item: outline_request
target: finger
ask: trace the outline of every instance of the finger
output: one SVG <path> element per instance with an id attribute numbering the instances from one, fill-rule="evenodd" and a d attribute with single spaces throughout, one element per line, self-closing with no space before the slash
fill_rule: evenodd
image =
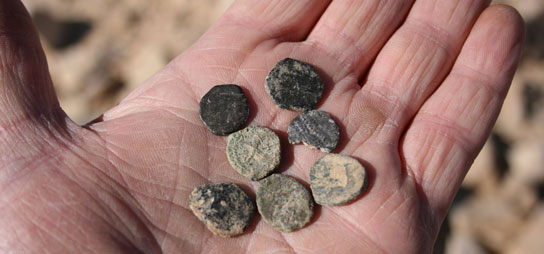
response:
<path id="1" fill-rule="evenodd" d="M 210 30 L 204 35 L 200 45 L 202 49 L 213 48 L 222 45 L 229 44 L 233 41 L 242 46 L 252 48 L 256 45 L 266 40 L 274 39 L 280 41 L 295 41 L 302 40 L 306 37 L 330 2 L 330 0 L 302 0 L 298 1 L 286 0 L 267 1 L 265 0 L 237 0 L 226 12 Z"/>
<path id="2" fill-rule="evenodd" d="M 466 172 L 488 136 L 499 112 L 517 65 L 523 38 L 523 20 L 512 7 L 497 5 L 488 8 L 479 18 L 463 48 L 461 53 L 451 72 L 440 87 L 420 109 L 407 132 L 401 148 L 406 165 L 427 197 L 431 207 L 439 211 L 438 218 L 442 219 Z"/>
<path id="3" fill-rule="evenodd" d="M 333 84 L 351 74 L 356 82 L 367 68 L 387 40 L 404 19 L 413 1 L 381 0 L 372 0 L 368 1 L 356 0 L 339 0 L 332 2 L 308 37 L 307 43 L 319 49 L 319 51 L 333 58 L 335 63 L 329 71 L 331 73 Z"/>
<path id="4" fill-rule="evenodd" d="M 287 0 L 270 1 L 266 0 L 238 0 L 226 12 L 201 38 L 192 48 L 184 53 L 183 57 L 179 57 L 180 61 L 175 61 L 176 69 L 180 71 L 191 72 L 202 70 L 215 73 L 215 76 L 222 80 L 236 81 L 239 70 L 245 69 L 242 64 L 248 60 L 259 45 L 266 41 L 270 41 L 268 48 L 285 41 L 297 41 L 305 39 L 329 4 L 331 0 L 301 0 L 297 1 Z M 253 54 L 257 59 L 263 54 Z M 249 69 L 260 69 L 254 66 Z M 207 55 L 216 57 L 202 57 Z"/>
<path id="5" fill-rule="evenodd" d="M 302 0 L 298 1 L 286 0 L 269 1 L 265 0 L 238 0 L 226 12 L 201 38 L 198 42 L 174 62 L 176 71 L 194 72 L 202 70 L 215 73 L 220 79 L 234 81 L 239 73 L 237 69 L 242 69 L 242 65 L 263 41 L 271 41 L 272 46 L 284 41 L 299 41 L 305 38 L 329 4 L 331 0 Z M 216 56 L 214 57 L 202 57 L 204 56 Z"/>
<path id="6" fill-rule="evenodd" d="M 269 1 L 263 0 L 237 0 L 226 12 L 195 44 L 172 62 L 169 66 L 133 91 L 121 104 L 128 105 L 127 110 L 117 107 L 106 113 L 104 119 L 119 117 L 128 111 L 142 110 L 142 106 L 167 106 L 175 108 L 191 108 L 193 102 L 179 99 L 180 95 L 189 93 L 196 99 L 200 99 L 202 95 L 214 85 L 219 84 L 235 83 L 244 87 L 261 85 L 268 69 L 257 65 L 243 66 L 244 62 L 255 63 L 267 62 L 263 58 L 264 52 L 268 53 L 270 48 L 284 41 L 293 41 L 304 40 L 329 4 L 331 0 L 302 0 L 298 1 L 284 0 Z M 256 48 L 265 41 L 269 41 L 265 49 L 257 50 Z M 249 58 L 258 59 L 258 61 L 253 61 Z"/>
<path id="7" fill-rule="evenodd" d="M 231 10 L 225 15 L 225 18 L 231 19 L 239 25 L 253 29 L 257 29 L 267 34 L 269 38 L 281 38 L 293 40 L 300 40 L 305 38 L 307 34 L 313 27 L 315 23 L 332 0 L 308 0 L 296 1 L 284 0 L 272 1 L 238 0 L 233 6 Z"/>
<path id="8" fill-rule="evenodd" d="M 387 43 L 378 56 L 375 63 L 370 69 L 367 82 L 355 97 L 351 106 L 350 119 L 360 119 L 351 122 L 347 129 L 357 131 L 349 136 L 359 137 L 359 142 L 364 142 L 374 136 L 373 142 L 384 143 L 397 143 L 402 132 L 417 110 L 428 96 L 433 92 L 449 71 L 460 49 L 477 17 L 488 4 L 489 0 L 456 0 L 448 1 L 422 0 L 416 1 L 405 22 Z M 367 121 L 372 118 L 378 121 Z"/>
<path id="9" fill-rule="evenodd" d="M 36 31 L 29 15 L 21 2 L 16 0 L 12 1 L 2 0 L 0 4 L 0 119 L 0 135 L 4 130 L 8 133 L 14 130 L 10 127 L 16 126 L 20 127 L 28 123 L 46 125 L 56 121 L 59 122 L 62 114 L 55 94 L 49 74 L 45 57 Z"/>

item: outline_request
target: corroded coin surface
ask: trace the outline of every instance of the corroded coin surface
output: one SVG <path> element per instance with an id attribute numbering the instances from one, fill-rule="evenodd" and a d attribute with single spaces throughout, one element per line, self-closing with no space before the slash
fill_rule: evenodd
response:
<path id="1" fill-rule="evenodd" d="M 309 222 L 313 215 L 313 202 L 309 191 L 300 183 L 288 176 L 280 174 L 274 174 L 260 181 L 260 186 L 257 192 L 257 207 L 264 220 L 273 228 L 282 232 L 289 232 L 303 227 Z"/>
<path id="2" fill-rule="evenodd" d="M 253 180 L 259 180 L 271 174 L 279 166 L 281 155 L 280 138 L 271 130 L 267 128 L 256 126 L 250 126 L 228 136 L 226 151 L 229 162 L 234 169 L 241 174 Z"/>
<path id="3" fill-rule="evenodd" d="M 231 183 L 220 183 L 218 184 L 208 184 L 199 186 L 194 189 L 190 195 L 190 207 L 196 217 L 204 223 L 211 232 L 222 237 L 229 237 L 238 235 L 243 233 L 249 224 L 255 209 L 254 204 L 247 194 L 235 184 Z"/>
<path id="4" fill-rule="evenodd" d="M 315 162 L 310 171 L 310 181 L 312 193 L 316 203 L 323 205 L 342 205 L 358 197 L 366 188 L 366 169 L 355 159 L 345 155 L 335 154 L 329 154 Z"/>
<path id="5" fill-rule="evenodd" d="M 240 129 L 246 121 L 249 115 L 249 105 L 246 97 L 243 91 L 239 86 L 232 84 L 225 85 L 218 85 L 213 87 L 204 95 L 199 104 L 199 114 L 206 127 L 215 135 L 225 135 L 231 133 Z"/>
<path id="6" fill-rule="evenodd" d="M 324 84 L 318 72 L 310 64 L 289 58 L 287 58 L 280 61 L 275 65 L 266 78 L 265 89 L 274 102 L 281 108 L 290 110 L 303 111 L 314 109 L 320 100 L 324 88 Z"/>
<path id="7" fill-rule="evenodd" d="M 297 144 L 301 142 L 312 148 L 318 148 L 325 152 L 331 152 L 337 146 L 339 139 L 339 129 L 333 118 L 326 112 L 318 110 L 312 110 L 299 115 L 292 120 L 288 128 L 288 139 L 290 144 Z"/>

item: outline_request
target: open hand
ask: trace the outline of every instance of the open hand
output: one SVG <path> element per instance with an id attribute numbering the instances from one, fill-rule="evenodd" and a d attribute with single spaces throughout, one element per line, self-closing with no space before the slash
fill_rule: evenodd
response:
<path id="1" fill-rule="evenodd" d="M 523 38 L 523 21 L 514 9 L 501 5 L 489 7 L 486 0 L 296 0 L 238 0 L 198 42 L 133 92 L 117 106 L 92 123 L 79 127 L 67 117 L 59 106 L 38 37 L 22 4 L 16 0 L 0 0 L 0 253 L 161 253 L 429 253 L 452 200 L 465 174 L 484 143 L 497 116 L 517 65 Z M 277 233 L 257 216 L 246 233 L 228 240 L 214 235 L 188 210 L 188 198 L 192 188 L 205 183 L 236 182 L 253 194 L 257 185 L 231 169 L 225 154 L 225 137 L 212 135 L 198 118 L 198 102 L 213 85 L 234 83 L 244 88 L 250 100 L 251 112 L 248 123 L 272 128 L 279 133 L 285 143 L 287 126 L 297 113 L 277 108 L 264 90 L 264 78 L 274 64 L 286 56 L 310 63 L 318 69 L 325 80 L 326 88 L 318 108 L 330 113 L 340 125 L 341 142 L 334 152 L 351 155 L 369 168 L 369 190 L 350 205 L 318 208 L 312 222 L 303 229 L 290 233 Z M 300 145 L 293 146 L 285 144 L 280 171 L 307 183 L 310 165 L 325 154 Z"/>

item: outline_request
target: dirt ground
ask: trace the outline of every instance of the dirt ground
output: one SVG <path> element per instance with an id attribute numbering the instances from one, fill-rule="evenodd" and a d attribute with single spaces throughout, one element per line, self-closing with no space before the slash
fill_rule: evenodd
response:
<path id="1" fill-rule="evenodd" d="M 64 0 L 23 0 L 34 19 L 42 38 L 56 90 L 63 108 L 72 119 L 81 124 L 89 122 L 116 104 L 134 88 L 193 43 L 221 14 L 233 0 L 166 0 L 158 1 L 136 0 L 100 0 L 86 1 Z M 499 2 L 510 4 L 518 9 L 526 21 L 527 38 L 521 63 L 498 121 L 488 141 L 469 172 L 444 224 L 436 245 L 435 253 L 518 253 L 522 254 L 541 253 L 544 248 L 544 145 L 544 0 L 504 0 Z"/>

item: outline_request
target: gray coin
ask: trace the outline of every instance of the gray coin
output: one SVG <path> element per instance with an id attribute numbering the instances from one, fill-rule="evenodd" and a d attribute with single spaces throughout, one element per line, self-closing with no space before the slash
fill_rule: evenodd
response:
<path id="1" fill-rule="evenodd" d="M 259 180 L 271 174 L 279 166 L 281 155 L 280 138 L 271 130 L 267 128 L 256 126 L 250 126 L 228 136 L 226 150 L 228 159 L 232 167 L 241 174 L 253 180 Z"/>
<path id="2" fill-rule="evenodd" d="M 275 65 L 266 78 L 265 89 L 274 102 L 281 108 L 290 110 L 303 111 L 314 109 L 320 100 L 324 88 L 324 84 L 315 68 L 308 64 L 291 58 L 287 58 L 280 61 Z"/>
<path id="3" fill-rule="evenodd" d="M 366 188 L 366 169 L 355 159 L 345 155 L 335 154 L 329 154 L 319 160 L 310 168 L 310 181 L 312 193 L 316 203 L 323 205 L 328 205 L 332 206 L 345 204 L 357 198 L 360 194 L 364 192 Z"/>
<path id="4" fill-rule="evenodd" d="M 235 184 L 231 183 L 222 183 L 218 184 L 208 184 L 199 186 L 194 189 L 190 195 L 190 207 L 196 217 L 206 225 L 211 232 L 222 237 L 229 237 L 238 235 L 243 233 L 249 224 L 254 212 L 255 208 L 254 204 L 245 192 Z"/>
<path id="5" fill-rule="evenodd" d="M 288 128 L 288 137 L 289 143 L 294 144 L 303 143 L 312 148 L 318 148 L 325 152 L 330 152 L 336 148 L 339 140 L 339 129 L 335 121 L 328 113 L 317 110 L 312 110 L 299 115 L 292 120 Z"/>
<path id="6" fill-rule="evenodd" d="M 226 85 L 218 85 L 213 87 L 204 95 L 199 104 L 199 114 L 206 127 L 215 135 L 225 135 L 231 133 L 240 129 L 246 121 L 249 115 L 249 105 L 246 97 L 243 91 L 239 86 L 232 84 Z"/>
<path id="7" fill-rule="evenodd" d="M 309 222 L 313 215 L 313 202 L 310 194 L 305 187 L 294 179 L 288 176 L 280 174 L 272 174 L 272 175 L 260 181 L 260 186 L 257 192 L 257 206 L 259 211 L 266 223 L 276 230 L 283 232 L 289 232 L 303 227 Z"/>

